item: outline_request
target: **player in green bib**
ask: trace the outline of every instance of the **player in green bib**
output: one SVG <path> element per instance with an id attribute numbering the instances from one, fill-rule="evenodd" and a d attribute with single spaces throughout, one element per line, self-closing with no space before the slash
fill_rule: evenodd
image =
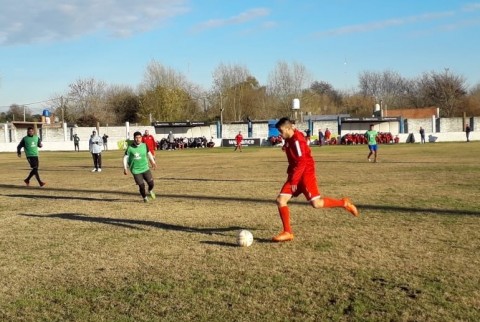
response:
<path id="1" fill-rule="evenodd" d="M 376 139 L 378 135 L 378 133 L 374 128 L 374 124 L 370 124 L 370 130 L 368 130 L 365 134 L 365 138 L 366 136 L 368 146 L 370 151 L 367 158 L 370 163 L 372 154 L 374 155 L 374 159 L 373 162 L 377 162 L 377 149 L 378 151 L 377 143 Z"/>
<path id="2" fill-rule="evenodd" d="M 124 168 L 124 174 L 127 175 L 129 169 L 132 174 L 136 183 L 139 187 L 139 190 L 144 202 L 148 202 L 148 199 L 145 188 L 145 182 L 147 182 L 150 198 L 155 200 L 156 196 L 153 190 L 154 186 L 154 181 L 149 168 L 149 160 L 153 169 L 156 169 L 156 164 L 152 154 L 146 144 L 142 142 L 142 134 L 139 132 L 134 132 L 134 142 L 127 147 L 123 160 Z"/>
<path id="3" fill-rule="evenodd" d="M 28 127 L 27 132 L 27 136 L 23 137 L 17 147 L 17 153 L 18 157 L 21 157 L 21 150 L 23 147 L 27 160 L 29 163 L 32 170 L 30 172 L 28 176 L 24 181 L 27 186 L 31 185 L 30 184 L 30 179 L 34 176 L 42 188 L 46 183 L 41 180 L 38 171 L 39 164 L 38 153 L 38 148 L 42 148 L 42 143 L 40 138 L 34 134 L 34 130 L 33 127 Z"/>

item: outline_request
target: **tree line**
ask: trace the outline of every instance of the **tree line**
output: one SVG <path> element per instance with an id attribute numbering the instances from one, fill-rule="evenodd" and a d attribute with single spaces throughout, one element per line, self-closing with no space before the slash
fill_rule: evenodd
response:
<path id="1" fill-rule="evenodd" d="M 185 75 L 178 71 L 153 60 L 146 68 L 142 83 L 135 89 L 130 86 L 111 84 L 92 78 L 78 79 L 69 85 L 65 92 L 57 95 L 51 100 L 52 104 L 51 108 L 59 119 L 80 126 L 92 126 L 97 123 L 115 125 L 128 121 L 132 123 L 149 124 L 155 121 L 183 121 L 187 120 L 210 121 L 220 120 L 224 122 L 270 119 L 290 115 L 293 98 L 300 98 L 302 112 L 315 115 L 336 114 L 349 114 L 353 116 L 371 116 L 375 104 L 380 104 L 388 109 L 407 108 L 438 107 L 442 117 L 462 116 L 464 112 L 470 115 L 480 115 L 480 83 L 469 89 L 465 78 L 448 70 L 425 72 L 416 77 L 408 78 L 393 70 L 375 71 L 364 71 L 359 74 L 357 88 L 349 90 L 338 90 L 326 81 L 312 79 L 311 74 L 302 63 L 279 61 L 270 73 L 266 84 L 260 84 L 247 67 L 239 64 L 219 64 L 212 73 L 212 89 L 205 90 L 187 79 Z M 25 120 L 33 120 L 38 118 L 28 107 L 13 104 L 8 111 L 0 114 L 0 121 Z"/>

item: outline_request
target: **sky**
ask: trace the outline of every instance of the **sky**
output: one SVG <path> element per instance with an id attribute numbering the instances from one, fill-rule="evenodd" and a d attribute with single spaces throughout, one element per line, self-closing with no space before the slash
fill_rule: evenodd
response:
<path id="1" fill-rule="evenodd" d="M 0 0 L 0 111 L 6 111 L 11 104 L 26 105 L 36 113 L 49 106 L 48 100 L 68 93 L 68 85 L 79 79 L 93 78 L 111 85 L 128 85 L 135 89 L 143 82 L 146 66 L 154 60 L 184 74 L 189 80 L 207 90 L 212 87 L 212 73 L 219 64 L 238 64 L 245 67 L 265 86 L 278 61 L 303 63 L 313 80 L 329 82 L 338 90 L 353 90 L 358 84 L 358 75 L 364 71 L 395 71 L 408 78 L 416 77 L 425 72 L 453 72 L 466 78 L 467 87 L 480 83 L 480 2 L 449 0 L 256 0 L 126 0 Z"/>

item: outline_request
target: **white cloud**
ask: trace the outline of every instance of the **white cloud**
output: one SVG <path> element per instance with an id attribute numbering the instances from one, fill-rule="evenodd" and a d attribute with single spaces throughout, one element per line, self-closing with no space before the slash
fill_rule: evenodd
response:
<path id="1" fill-rule="evenodd" d="M 68 1 L 42 0 L 17 0 L 15 1 L 1 1 L 0 20 L 0 45 L 24 44 L 28 43 L 68 39 L 99 31 L 118 37 L 126 37 L 138 32 L 148 31 L 160 25 L 170 18 L 189 12 L 188 0 L 72 0 Z"/>
<path id="2" fill-rule="evenodd" d="M 453 11 L 448 11 L 444 12 L 436 12 L 430 13 L 414 16 L 395 18 L 379 21 L 366 23 L 362 24 L 350 25 L 328 30 L 316 33 L 315 36 L 319 37 L 336 36 L 354 33 L 371 32 L 369 31 L 379 30 L 395 26 L 397 26 L 438 19 L 454 15 L 456 13 Z"/>
<path id="3" fill-rule="evenodd" d="M 256 19 L 260 17 L 268 16 L 270 14 L 270 10 L 266 8 L 254 8 L 243 12 L 239 14 L 228 18 L 212 19 L 199 24 L 192 29 L 197 32 L 209 29 L 215 28 L 219 28 L 224 26 L 242 24 Z"/>
<path id="4" fill-rule="evenodd" d="M 462 7 L 462 10 L 467 12 L 471 12 L 475 11 L 480 10 L 480 3 L 471 3 Z"/>

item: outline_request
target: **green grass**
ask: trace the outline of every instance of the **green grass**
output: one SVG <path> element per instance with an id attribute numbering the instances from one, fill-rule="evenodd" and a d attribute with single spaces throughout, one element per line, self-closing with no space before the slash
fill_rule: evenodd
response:
<path id="1" fill-rule="evenodd" d="M 157 199 L 144 205 L 131 176 L 123 176 L 121 151 L 104 152 L 103 173 L 91 173 L 91 156 L 85 152 L 43 152 L 40 157 L 41 176 L 47 183 L 47 187 L 24 187 L 23 180 L 29 170 L 26 161 L 11 153 L 0 154 L 0 275 L 0 320 L 5 321 L 290 321 L 356 320 L 369 321 L 478 321 L 480 317 L 480 273 L 480 190 L 478 185 L 480 142 L 435 144 L 380 146 L 378 164 L 366 162 L 367 148 L 363 146 L 312 147 L 317 164 L 317 174 L 322 195 L 334 197 L 349 196 L 359 207 L 362 216 L 356 219 L 341 209 L 312 209 L 301 197 L 291 203 L 292 223 L 296 238 L 293 242 L 276 244 L 269 241 L 281 228 L 274 200 L 285 179 L 286 162 L 284 153 L 279 148 L 246 148 L 242 153 L 223 148 L 164 152 L 157 152 L 159 168 L 154 173 Z M 241 228 L 254 233 L 255 243 L 247 249 L 235 246 L 236 235 Z"/>

